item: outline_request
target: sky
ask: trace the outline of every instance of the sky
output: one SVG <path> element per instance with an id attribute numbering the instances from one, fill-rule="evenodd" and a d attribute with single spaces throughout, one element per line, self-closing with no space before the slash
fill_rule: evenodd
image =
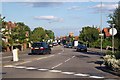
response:
<path id="1" fill-rule="evenodd" d="M 56 37 L 57 36 L 64 36 L 69 34 L 69 32 L 73 32 L 75 36 L 77 36 L 79 35 L 79 31 L 82 30 L 83 27 L 88 26 L 94 26 L 92 25 L 99 27 L 99 26 L 102 28 L 107 27 L 110 25 L 106 22 L 109 20 L 108 15 L 113 13 L 117 6 L 118 6 L 117 2 L 102 2 L 102 10 L 101 7 L 101 3 L 99 2 L 94 2 L 91 1 L 87 2 L 2 2 L 2 16 L 3 16 L 7 17 L 5 19 L 6 21 L 19 22 L 23 22 L 31 28 L 31 30 L 32 30 L 37 27 L 42 27 L 45 29 L 51 30 L 54 31 Z M 101 13 L 102 15 L 102 26 L 101 23 Z"/>

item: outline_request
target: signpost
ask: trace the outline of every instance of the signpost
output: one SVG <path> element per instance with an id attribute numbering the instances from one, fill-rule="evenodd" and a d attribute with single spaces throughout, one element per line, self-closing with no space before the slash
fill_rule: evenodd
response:
<path id="1" fill-rule="evenodd" d="M 114 35 L 118 34 L 117 33 L 117 31 L 114 27 L 115 24 L 113 24 L 111 30 L 110 28 L 109 32 L 112 36 L 112 53 L 114 53 Z"/>

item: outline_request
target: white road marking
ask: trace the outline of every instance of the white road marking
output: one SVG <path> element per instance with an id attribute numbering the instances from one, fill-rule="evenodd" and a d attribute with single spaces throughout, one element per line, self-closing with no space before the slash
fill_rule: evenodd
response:
<path id="1" fill-rule="evenodd" d="M 57 70 L 49 70 L 49 72 L 61 72 L 63 71 Z"/>
<path id="2" fill-rule="evenodd" d="M 91 78 L 103 78 L 105 77 L 95 76 L 88 76 Z"/>
<path id="3" fill-rule="evenodd" d="M 36 70 L 43 71 L 47 71 L 49 69 L 38 69 Z"/>
<path id="4" fill-rule="evenodd" d="M 57 53 L 60 54 L 62 53 Z"/>
<path id="5" fill-rule="evenodd" d="M 41 58 L 35 59 L 38 60 L 44 59 L 49 57 L 43 57 Z"/>
<path id="6" fill-rule="evenodd" d="M 96 76 L 91 76 L 88 74 L 77 73 L 77 74 L 74 72 L 65 72 L 60 70 L 56 70 L 44 69 L 40 69 L 33 67 L 32 67 L 18 66 L 8 65 L 3 67 L 10 68 L 23 69 L 32 70 L 45 71 L 56 73 L 66 74 L 71 75 L 84 77 L 95 78 L 104 78 L 106 77 Z M 61 65 L 63 63 L 58 64 Z"/>
<path id="7" fill-rule="evenodd" d="M 64 63 L 61 63 L 51 68 L 52 69 L 56 68 L 57 67 L 58 67 Z"/>
<path id="8" fill-rule="evenodd" d="M 28 67 L 26 69 L 31 70 L 38 69 L 33 67 Z"/>
<path id="9" fill-rule="evenodd" d="M 13 65 L 7 65 L 3 67 L 7 68 L 11 68 L 16 66 Z"/>
<path id="10" fill-rule="evenodd" d="M 76 56 L 72 56 L 72 57 L 64 61 L 65 62 L 69 61 L 70 60 Z"/>
<path id="11" fill-rule="evenodd" d="M 81 76 L 85 77 L 86 76 L 90 76 L 87 74 L 83 74 L 79 73 L 77 74 L 73 74 L 76 76 Z"/>
<path id="12" fill-rule="evenodd" d="M 24 66 L 16 66 L 13 68 L 23 69 L 27 67 Z"/>
<path id="13" fill-rule="evenodd" d="M 56 55 L 51 55 L 47 57 L 44 57 L 36 59 L 37 60 L 39 60 L 52 57 Z"/>
<path id="14" fill-rule="evenodd" d="M 73 59 L 75 56 L 72 56 Z"/>
<path id="15" fill-rule="evenodd" d="M 69 61 L 71 58 L 70 58 L 66 60 L 65 61 L 65 62 Z"/>
<path id="16" fill-rule="evenodd" d="M 61 72 L 64 74 L 76 74 L 73 72 Z"/>

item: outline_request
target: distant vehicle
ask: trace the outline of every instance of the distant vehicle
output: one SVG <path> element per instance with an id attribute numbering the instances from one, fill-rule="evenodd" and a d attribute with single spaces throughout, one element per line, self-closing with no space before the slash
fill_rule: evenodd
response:
<path id="1" fill-rule="evenodd" d="M 87 46 L 86 46 L 82 44 L 78 44 L 77 48 L 76 46 L 76 51 L 83 51 L 87 52 Z"/>
<path id="2" fill-rule="evenodd" d="M 68 48 L 72 48 L 72 46 L 73 48 L 72 43 L 68 43 L 68 45 L 67 43 L 65 47 Z"/>
<path id="3" fill-rule="evenodd" d="M 32 44 L 31 50 L 31 54 L 44 54 L 48 53 L 51 54 L 51 47 L 45 42 L 36 42 Z"/>
<path id="4" fill-rule="evenodd" d="M 64 48 L 66 48 L 67 44 L 63 44 Z"/>
<path id="5" fill-rule="evenodd" d="M 59 44 L 56 42 L 51 43 L 54 45 L 52 46 L 57 46 Z"/>
<path id="6" fill-rule="evenodd" d="M 54 45 L 50 43 L 49 45 L 52 49 L 53 46 Z"/>

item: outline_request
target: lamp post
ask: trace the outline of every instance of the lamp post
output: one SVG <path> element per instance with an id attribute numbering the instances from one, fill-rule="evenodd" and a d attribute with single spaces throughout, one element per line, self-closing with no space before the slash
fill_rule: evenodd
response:
<path id="1" fill-rule="evenodd" d="M 101 37 L 101 54 L 102 52 L 102 36 L 103 38 L 102 29 L 102 0 L 101 3 L 101 10 L 100 14 L 101 12 L 100 17 L 101 15 L 100 20 L 100 25 Z"/>
<path id="2" fill-rule="evenodd" d="M 114 30 L 114 25 L 116 24 L 112 24 L 112 53 L 114 53 L 114 31 L 113 28 Z"/>

